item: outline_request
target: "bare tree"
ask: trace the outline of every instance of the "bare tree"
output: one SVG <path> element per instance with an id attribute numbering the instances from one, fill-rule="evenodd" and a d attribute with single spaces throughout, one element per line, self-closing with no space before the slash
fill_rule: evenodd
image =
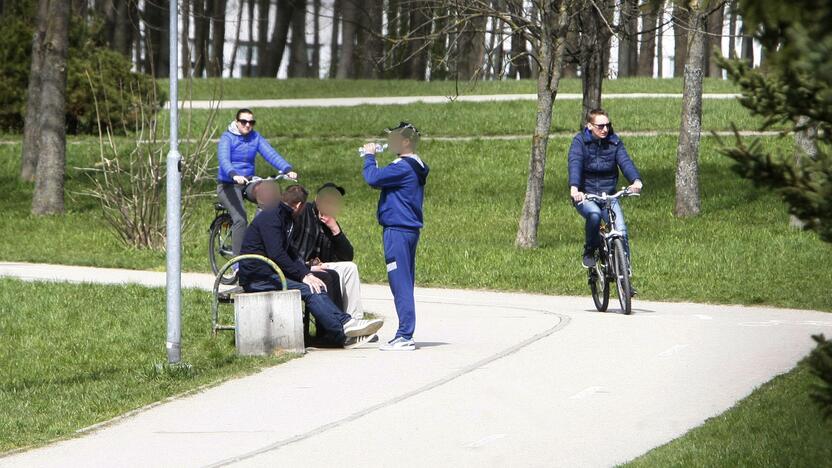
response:
<path id="1" fill-rule="evenodd" d="M 724 15 L 725 5 L 724 1 L 719 1 L 709 7 L 707 20 L 706 51 L 705 57 L 706 63 L 706 71 L 708 77 L 722 77 L 722 69 L 716 60 L 712 59 L 714 54 L 720 53 L 723 28 L 724 26 Z"/>
<path id="2" fill-rule="evenodd" d="M 254 22 L 255 24 L 254 14 L 255 0 L 247 0 L 247 10 L 248 26 L 247 30 L 248 34 L 248 46 L 246 52 L 246 65 L 242 75 L 249 77 L 253 76 L 253 52 L 255 44 L 254 33 Z"/>
<path id="3" fill-rule="evenodd" d="M 341 30 L 341 45 L 338 57 L 338 63 L 335 79 L 346 79 L 355 77 L 355 50 L 360 11 L 359 9 L 358 0 L 341 0 L 342 25 Z"/>
<path id="4" fill-rule="evenodd" d="M 226 11 L 226 0 L 207 0 L 212 1 L 211 14 L 211 46 L 210 63 L 207 68 L 209 76 L 222 77 L 224 68 L 225 25 Z"/>
<path id="5" fill-rule="evenodd" d="M 43 64 L 44 48 L 49 2 L 48 0 L 39 0 L 36 21 L 36 26 L 32 41 L 32 49 L 29 79 L 27 93 L 26 112 L 24 120 L 24 131 L 22 151 L 20 179 L 27 182 L 34 182 L 39 157 L 38 145 L 40 127 L 37 118 L 40 109 L 41 89 L 41 72 Z"/>
<path id="6" fill-rule="evenodd" d="M 619 34 L 618 61 L 618 77 L 627 77 L 635 75 L 637 66 L 638 39 L 637 34 L 638 10 L 638 0 L 622 0 L 619 13 L 619 21 L 618 30 Z"/>
<path id="7" fill-rule="evenodd" d="M 332 20 L 330 42 L 330 61 L 328 75 L 329 79 L 335 79 L 337 72 L 337 67 L 339 59 L 340 51 L 338 40 L 340 34 L 341 16 L 341 7 L 343 0 L 333 0 Z M 392 3 L 395 0 L 391 0 Z"/>
<path id="8" fill-rule="evenodd" d="M 313 21 L 313 41 L 312 48 L 313 46 L 311 61 L 311 68 L 310 75 L 316 78 L 319 78 L 321 69 L 320 56 L 322 45 L 320 39 L 320 35 L 321 29 L 320 25 L 321 9 L 322 9 L 321 0 L 313 0 L 313 9 L 312 13 Z"/>
<path id="9" fill-rule="evenodd" d="M 688 35 L 689 43 L 684 70 L 684 84 L 680 132 L 677 150 L 677 161 L 675 186 L 676 192 L 674 214 L 679 217 L 686 217 L 698 215 L 700 211 L 699 168 L 699 149 L 701 134 L 703 78 L 705 65 L 706 43 L 705 38 L 707 22 L 707 0 L 688 0 L 686 6 L 689 10 Z"/>
<path id="10" fill-rule="evenodd" d="M 687 36 L 688 32 L 689 15 L 688 10 L 683 6 L 684 1 L 674 3 L 673 11 L 672 15 L 674 35 L 674 71 L 673 76 L 676 77 L 684 76 L 684 72 L 688 42 Z"/>
<path id="11" fill-rule="evenodd" d="M 276 73 L 270 74 L 270 68 L 266 65 L 269 61 L 269 52 L 268 48 L 269 36 L 269 19 L 271 4 L 271 0 L 258 0 L 257 7 L 258 12 L 257 17 L 257 26 L 258 30 L 257 37 L 257 76 L 262 77 L 276 77 Z"/>
<path id="12" fill-rule="evenodd" d="M 593 109 L 601 107 L 602 89 L 603 80 L 605 76 L 608 62 L 610 40 L 612 35 L 611 25 L 614 8 L 614 4 L 612 0 L 588 1 L 583 4 L 578 17 L 578 23 L 580 30 L 580 62 L 583 98 L 582 100 L 583 110 L 578 127 L 582 126 L 588 113 Z"/>
<path id="13" fill-rule="evenodd" d="M 182 19 L 181 34 L 181 65 L 183 77 L 186 78 L 190 77 L 191 73 L 190 33 L 190 0 L 183 0 L 180 6 L 180 14 Z"/>
<path id="14" fill-rule="evenodd" d="M 210 9 L 206 9 L 206 0 L 191 0 L 193 7 L 193 12 L 195 27 L 193 55 L 194 62 L 193 73 L 194 77 L 202 77 L 208 65 L 209 58 L 208 47 L 208 42 L 210 30 Z M 211 0 L 207 0 L 210 4 Z"/>
<path id="15" fill-rule="evenodd" d="M 237 60 L 237 56 L 239 47 L 242 24 L 242 13 L 245 6 L 244 0 L 240 0 L 237 5 L 236 19 L 234 40 L 229 62 L 229 76 L 233 78 L 234 70 Z"/>
<path id="16" fill-rule="evenodd" d="M 64 212 L 64 183 L 66 152 L 66 94 L 67 72 L 68 36 L 70 10 L 68 1 L 40 0 L 44 5 L 42 11 L 47 11 L 47 15 L 39 16 L 39 20 L 46 21 L 40 81 L 41 96 L 39 100 L 37 110 L 38 140 L 37 147 L 39 154 L 35 184 L 32 202 L 32 213 L 36 215 L 58 214 Z"/>
<path id="17" fill-rule="evenodd" d="M 306 9 L 304 0 L 293 0 L 291 22 L 291 41 L 290 58 L 288 72 L 288 77 L 310 77 L 311 70 L 309 61 L 308 46 L 306 39 Z"/>
<path id="18" fill-rule="evenodd" d="M 732 60 L 736 58 L 736 45 L 737 23 L 738 12 L 737 9 L 737 0 L 730 0 L 727 5 L 727 13 L 729 16 L 728 34 L 729 38 L 728 53 L 728 58 Z"/>

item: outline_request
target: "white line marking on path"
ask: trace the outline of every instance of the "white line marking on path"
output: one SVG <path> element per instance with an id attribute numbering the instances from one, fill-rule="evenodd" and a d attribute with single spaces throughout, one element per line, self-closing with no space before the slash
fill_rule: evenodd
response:
<path id="1" fill-rule="evenodd" d="M 670 357 L 677 354 L 690 346 L 687 344 L 681 344 L 679 345 L 675 345 L 662 352 L 657 355 L 658 357 L 665 358 Z"/>
<path id="2" fill-rule="evenodd" d="M 742 322 L 737 325 L 747 327 L 769 327 L 781 325 L 787 322 L 781 320 L 768 320 L 770 321 L 756 322 Z"/>
<path id="3" fill-rule="evenodd" d="M 603 387 L 599 386 L 591 386 L 569 397 L 570 400 L 581 400 L 593 396 L 597 394 L 605 394 L 610 392 Z"/>
<path id="4" fill-rule="evenodd" d="M 695 314 L 693 316 L 701 320 L 712 320 L 713 318 L 712 316 L 703 314 Z"/>
<path id="5" fill-rule="evenodd" d="M 501 433 L 499 434 L 493 434 L 482 438 L 473 442 L 469 443 L 464 446 L 467 448 L 479 448 L 501 439 L 505 438 L 508 434 Z"/>

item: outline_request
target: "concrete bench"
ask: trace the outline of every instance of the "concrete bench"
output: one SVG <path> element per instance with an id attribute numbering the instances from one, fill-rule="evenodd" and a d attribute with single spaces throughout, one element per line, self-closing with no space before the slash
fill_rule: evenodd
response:
<path id="1" fill-rule="evenodd" d="M 295 290 L 252 293 L 238 293 L 233 296 L 235 315 L 235 344 L 239 355 L 254 356 L 272 355 L 277 352 L 305 353 L 305 321 L 300 292 Z"/>

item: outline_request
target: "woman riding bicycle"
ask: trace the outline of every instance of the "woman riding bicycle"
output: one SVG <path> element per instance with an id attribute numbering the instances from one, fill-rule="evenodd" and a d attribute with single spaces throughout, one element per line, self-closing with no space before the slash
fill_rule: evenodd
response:
<path id="1" fill-rule="evenodd" d="M 236 114 L 235 120 L 231 122 L 220 138 L 218 146 L 218 159 L 219 163 L 217 192 L 219 201 L 229 212 L 233 220 L 232 231 L 232 248 L 234 257 L 239 254 L 248 221 L 243 198 L 243 188 L 255 174 L 255 160 L 258 153 L 271 165 L 292 179 L 297 179 L 297 174 L 292 171 L 292 167 L 254 128 L 256 122 L 250 109 L 240 109 Z"/>
<path id="2" fill-rule="evenodd" d="M 585 199 L 585 194 L 600 195 L 604 193 L 611 194 L 616 192 L 619 168 L 631 184 L 628 188 L 630 192 L 639 193 L 643 186 L 639 172 L 627 152 L 622 141 L 614 132 L 607 112 L 602 109 L 594 109 L 588 113 L 586 127 L 574 137 L 568 154 L 568 172 L 571 197 L 578 212 L 586 219 L 585 228 L 585 242 L 582 261 L 584 267 L 590 268 L 595 265 L 595 252 L 601 246 L 600 223 L 604 213 L 597 203 Z M 615 229 L 622 233 L 624 241 L 624 249 L 629 259 L 630 254 L 627 230 L 621 207 L 617 200 L 611 203 L 615 214 Z"/>

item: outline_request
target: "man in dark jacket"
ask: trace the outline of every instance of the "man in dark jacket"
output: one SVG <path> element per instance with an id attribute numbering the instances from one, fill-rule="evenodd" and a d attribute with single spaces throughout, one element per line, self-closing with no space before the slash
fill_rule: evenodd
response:
<path id="1" fill-rule="evenodd" d="M 628 188 L 631 192 L 638 193 L 643 188 L 640 174 L 627 152 L 621 139 L 614 133 L 608 114 L 602 109 L 594 109 L 588 113 L 586 127 L 574 137 L 568 154 L 568 172 L 571 197 L 578 212 L 586 219 L 585 228 L 585 241 L 582 262 L 585 267 L 590 268 L 595 265 L 595 251 L 602 245 L 599 230 L 601 218 L 607 216 L 596 203 L 585 199 L 585 193 L 598 195 L 615 193 L 620 169 L 631 184 Z M 625 250 L 629 257 L 630 253 L 624 214 L 619 203 L 615 201 L 612 206 L 616 216 L 616 229 L 623 233 Z"/>
<path id="2" fill-rule="evenodd" d="M 312 274 L 317 267 L 308 267 L 291 247 L 288 238 L 288 233 L 292 225 L 292 218 L 305 204 L 304 190 L 293 192 L 299 195 L 294 199 L 290 197 L 279 198 L 279 191 L 272 197 L 262 197 L 258 193 L 258 199 L 269 198 L 274 202 L 267 202 L 262 212 L 257 215 L 246 230 L 240 254 L 255 254 L 265 256 L 274 262 L 282 271 L 286 278 L 288 288 L 299 290 L 309 312 L 314 316 L 319 336 L 328 344 L 335 346 L 353 347 L 373 339 L 376 331 L 382 326 L 382 320 L 361 320 L 352 318 L 340 310 L 325 293 L 325 287 L 322 281 Z M 274 291 L 282 287 L 278 276 L 266 263 L 256 260 L 242 260 L 240 264 L 239 272 L 240 284 L 246 292 Z M 258 184 L 258 190 L 266 190 L 275 184 Z"/>
<path id="3" fill-rule="evenodd" d="M 319 265 L 334 277 L 339 299 L 345 312 L 354 318 L 364 318 L 363 306 L 361 301 L 360 280 L 357 264 L 353 263 L 354 251 L 352 244 L 342 229 L 337 219 L 342 207 L 342 200 L 346 190 L 330 181 L 319 188 L 314 202 L 306 203 L 300 214 L 294 218 L 294 223 L 290 238 L 290 242 L 301 258 L 309 265 Z"/>

